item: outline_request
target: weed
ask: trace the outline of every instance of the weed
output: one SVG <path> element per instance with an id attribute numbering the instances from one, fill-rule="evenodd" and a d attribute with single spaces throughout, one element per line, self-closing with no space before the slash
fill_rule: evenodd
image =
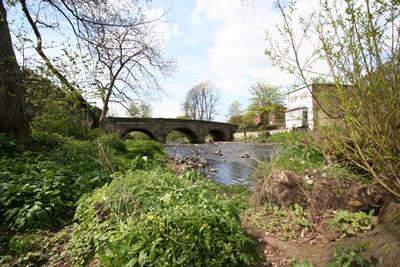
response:
<path id="1" fill-rule="evenodd" d="M 210 266 L 245 266 L 253 264 L 255 260 L 255 247 L 253 241 L 247 238 L 242 231 L 236 206 L 229 201 L 218 196 L 217 191 L 217 186 L 192 173 L 177 176 L 162 169 L 148 171 L 135 171 L 116 177 L 112 183 L 81 199 L 76 214 L 77 225 L 68 249 L 73 265 L 85 265 L 95 254 L 104 266 L 137 266 L 151 265 L 162 266 L 166 265 L 173 266 L 197 265 Z"/>
<path id="2" fill-rule="evenodd" d="M 314 267 L 314 265 L 308 261 L 302 260 L 304 261 L 295 261 L 292 263 L 292 267 Z"/>
<path id="3" fill-rule="evenodd" d="M 377 264 L 377 260 L 372 257 L 370 261 L 361 256 L 360 253 L 366 250 L 366 245 L 359 241 L 354 243 L 351 247 L 347 247 L 339 245 L 335 246 L 333 254 L 335 259 L 327 264 L 327 267 L 361 267 L 374 266 Z"/>
<path id="4" fill-rule="evenodd" d="M 373 214 L 374 210 L 371 210 L 368 215 L 364 212 L 355 212 L 355 213 L 345 210 L 340 210 L 335 214 L 334 218 L 329 221 L 330 225 L 337 229 L 342 233 L 343 237 L 355 235 L 357 233 L 368 231 L 374 228 L 374 218 Z"/>
<path id="5" fill-rule="evenodd" d="M 280 145 L 274 156 L 272 157 L 271 161 L 265 161 L 261 166 L 258 172 L 263 174 L 263 176 L 267 176 L 275 170 L 288 170 L 293 171 L 299 173 L 309 169 L 323 168 L 324 164 L 324 158 L 323 153 L 315 146 L 310 144 L 294 143 L 291 144 L 284 144 Z"/>
<path id="6" fill-rule="evenodd" d="M 67 141 L 56 150 L 39 152 L 23 151 L 13 157 L 0 157 L 0 216 L 8 228 L 19 231 L 29 229 L 44 228 L 62 224 L 65 218 L 70 218 L 75 208 L 75 203 L 81 195 L 107 183 L 111 180 L 110 173 L 118 169 L 120 164 L 115 156 L 118 152 L 114 149 L 115 141 L 111 146 L 109 139 L 105 139 L 89 141 L 78 141 L 64 137 L 56 140 Z"/>
<path id="7" fill-rule="evenodd" d="M 290 240 L 294 239 L 298 237 L 302 234 L 306 234 L 310 229 L 310 223 L 304 210 L 300 205 L 296 204 L 292 205 L 287 208 L 282 208 L 276 205 L 270 204 L 263 206 L 263 208 L 258 210 L 252 209 L 248 209 L 241 215 L 249 219 L 250 223 L 258 227 L 261 227 L 265 229 L 269 232 L 276 235 L 283 240 Z"/>
<path id="8" fill-rule="evenodd" d="M 12 156 L 22 151 L 23 148 L 22 145 L 21 145 L 15 141 L 8 138 L 4 133 L 0 133 L 0 157 L 5 156 Z"/>
<path id="9" fill-rule="evenodd" d="M 297 131 L 293 131 L 291 132 L 286 132 L 274 134 L 268 137 L 267 140 L 268 142 L 275 143 L 291 143 L 295 142 L 300 143 L 305 141 L 311 137 L 310 133 L 303 132 Z"/>

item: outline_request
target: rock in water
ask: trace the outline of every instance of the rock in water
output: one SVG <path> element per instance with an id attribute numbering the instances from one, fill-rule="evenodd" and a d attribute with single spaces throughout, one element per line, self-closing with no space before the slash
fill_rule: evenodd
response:
<path id="1" fill-rule="evenodd" d="M 250 157 L 248 153 L 246 151 L 245 153 L 240 155 L 241 158 L 249 158 Z"/>

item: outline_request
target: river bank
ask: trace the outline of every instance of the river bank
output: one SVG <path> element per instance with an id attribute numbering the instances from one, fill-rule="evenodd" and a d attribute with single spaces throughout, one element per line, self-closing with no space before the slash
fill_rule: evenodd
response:
<path id="1" fill-rule="evenodd" d="M 152 141 L 122 141 L 119 137 L 104 135 L 91 141 L 59 140 L 54 137 L 53 147 L 41 152 L 30 152 L 6 140 L 0 140 L 5 153 L 0 155 L 1 195 L 5 197 L 1 207 L 2 220 L 0 246 L 0 262 L 2 266 L 77 266 L 100 265 L 106 266 L 166 264 L 179 266 L 196 263 L 219 266 L 324 266 L 330 262 L 339 266 L 357 261 L 367 264 L 378 262 L 378 266 L 395 266 L 399 259 L 397 250 L 398 238 L 394 233 L 400 229 L 386 221 L 397 214 L 395 209 L 382 207 L 381 192 L 363 182 L 364 178 L 339 165 L 326 164 L 324 156 L 316 147 L 299 139 L 303 134 L 294 133 L 289 135 L 272 136 L 270 140 L 279 141 L 280 146 L 275 154 L 275 144 L 217 143 L 188 146 L 173 146 L 170 153 L 183 153 L 177 158 L 168 160 L 162 145 Z M 229 180 L 212 177 L 205 178 L 196 172 L 200 168 L 208 169 L 206 176 L 220 173 L 224 175 L 238 174 L 239 178 Z M 220 168 L 216 164 L 229 165 L 229 161 L 245 163 L 246 171 L 229 168 Z M 16 186 L 27 189 L 18 199 L 12 196 Z M 187 165 L 190 160 L 191 166 L 178 171 L 170 165 Z M 83 172 L 84 162 L 95 164 Z M 389 216 L 376 216 L 388 209 Z M 258 153 L 265 159 L 253 158 Z M 22 212 L 30 205 L 28 214 Z M 14 224 L 20 220 L 26 224 Z M 95 177 L 102 173 L 101 180 Z M 46 204 L 55 209 L 46 209 Z M 257 150 L 250 153 L 249 148 Z M 253 181 L 249 190 L 249 181 Z"/>
<path id="2" fill-rule="evenodd" d="M 400 245 L 400 225 L 393 219 L 399 211 L 399 204 L 389 198 L 385 190 L 380 186 L 370 182 L 369 178 L 355 172 L 342 164 L 328 162 L 324 154 L 311 142 L 312 136 L 306 133 L 287 133 L 270 137 L 270 141 L 278 141 L 280 145 L 271 161 L 267 161 L 256 171 L 255 189 L 250 198 L 251 206 L 241 214 L 242 227 L 258 241 L 258 251 L 263 255 L 265 266 L 397 266 L 400 261 L 400 254 L 396 248 Z M 386 244 L 385 239 L 391 242 Z"/>
<path id="3" fill-rule="evenodd" d="M 192 264 L 207 266 L 254 266 L 257 261 L 255 242 L 243 232 L 239 218 L 243 205 L 215 183 L 190 170 L 177 174 L 165 167 L 166 155 L 162 145 L 153 141 L 132 141 L 124 142 L 117 136 L 104 135 L 93 140 L 79 141 L 53 136 L 58 142 L 50 150 L 33 153 L 22 147 L 17 149 L 12 141 L 0 138 L 1 146 L 7 150 L 0 154 L 0 189 L 3 200 L 0 204 L 1 219 L 0 266 L 146 266 L 153 265 L 186 266 Z M 89 158 L 98 165 L 87 174 L 80 169 Z M 16 186 L 26 190 L 16 198 L 14 194 Z M 91 176 L 104 170 L 104 181 Z M 64 171 L 65 167 L 74 168 L 71 163 L 77 163 L 80 168 Z M 48 158 L 43 164 L 43 157 Z M 79 183 L 88 180 L 87 184 Z M 25 224 L 15 224 L 20 221 Z"/>

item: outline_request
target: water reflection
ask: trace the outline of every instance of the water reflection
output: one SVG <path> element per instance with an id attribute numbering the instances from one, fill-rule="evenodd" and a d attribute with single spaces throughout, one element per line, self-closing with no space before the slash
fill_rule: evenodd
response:
<path id="1" fill-rule="evenodd" d="M 194 145 L 189 144 L 185 145 L 175 144 L 171 144 L 167 145 L 167 151 L 169 155 L 184 157 L 195 155 L 207 160 L 211 169 L 215 169 L 217 171 L 208 173 L 211 178 L 217 182 L 229 185 L 239 184 L 247 186 L 251 186 L 253 183 L 251 179 L 251 176 L 254 169 L 262 161 L 270 158 L 274 150 L 274 146 L 269 144 L 240 143 L 232 142 L 226 143 L 221 143 L 194 144 Z M 248 158 L 243 158 L 243 156 L 247 153 Z"/>

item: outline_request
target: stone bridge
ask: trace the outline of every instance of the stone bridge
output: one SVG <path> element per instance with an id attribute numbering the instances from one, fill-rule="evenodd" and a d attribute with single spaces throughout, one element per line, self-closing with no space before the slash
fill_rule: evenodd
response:
<path id="1" fill-rule="evenodd" d="M 143 132 L 151 138 L 160 142 L 165 143 L 167 139 L 168 134 L 173 131 L 177 131 L 185 135 L 189 139 L 191 143 L 204 143 L 208 135 L 215 141 L 229 141 L 233 140 L 233 135 L 236 131 L 238 127 L 227 123 L 194 120 L 178 119 L 156 118 L 133 118 L 109 117 L 107 119 L 113 132 L 117 132 L 122 136 L 124 136 L 131 132 L 136 131 Z"/>

